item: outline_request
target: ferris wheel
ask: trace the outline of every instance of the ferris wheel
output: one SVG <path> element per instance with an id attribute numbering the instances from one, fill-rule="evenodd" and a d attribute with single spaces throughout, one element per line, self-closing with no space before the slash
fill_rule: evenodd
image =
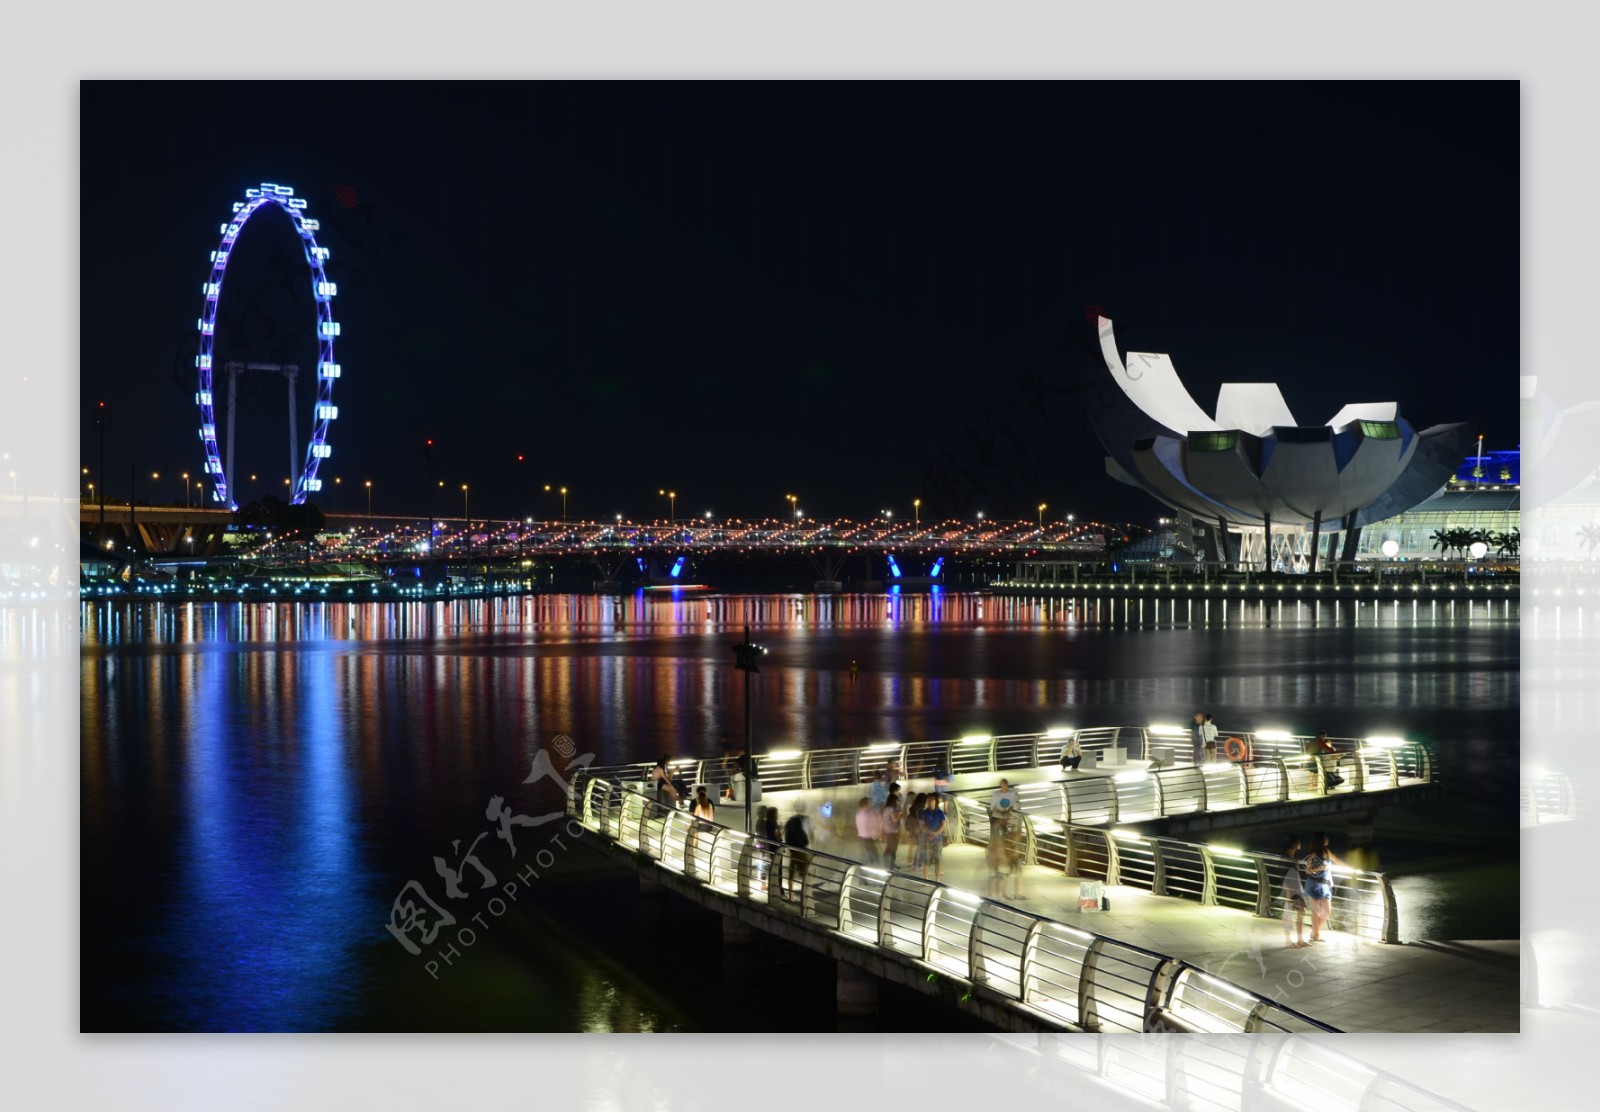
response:
<path id="1" fill-rule="evenodd" d="M 198 388 L 195 398 L 201 417 L 199 435 L 207 452 L 205 470 L 213 482 L 212 499 L 231 510 L 239 509 L 230 488 L 234 391 L 229 391 L 229 469 L 225 469 L 218 445 L 215 411 L 214 371 L 223 370 L 231 377 L 245 368 L 285 372 L 290 381 L 290 451 L 292 467 L 296 456 L 294 413 L 294 385 L 296 369 L 275 365 L 229 364 L 220 369 L 212 363 L 216 316 L 227 264 L 237 239 L 249 218 L 267 205 L 276 205 L 286 212 L 302 240 L 309 269 L 316 312 L 316 336 L 319 352 L 316 373 L 317 392 L 312 433 L 298 479 L 294 481 L 290 502 L 296 506 L 323 486 L 317 475 L 320 464 L 332 454 L 327 432 L 339 413 L 332 401 L 333 386 L 341 372 L 334 356 L 334 339 L 340 335 L 340 325 L 333 319 L 331 303 L 337 291 L 324 272 L 330 252 L 315 241 L 320 222 L 305 216 L 306 200 L 295 196 L 292 187 L 263 182 L 259 188 L 247 188 L 244 201 L 234 201 L 232 218 L 221 226 L 221 244 L 211 255 L 211 273 L 203 285 L 204 307 L 199 321 Z"/>

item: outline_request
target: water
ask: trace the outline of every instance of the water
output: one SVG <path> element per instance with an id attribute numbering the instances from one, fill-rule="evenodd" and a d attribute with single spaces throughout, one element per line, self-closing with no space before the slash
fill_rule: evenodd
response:
<path id="1" fill-rule="evenodd" d="M 532 818 L 560 808 L 547 783 L 523 787 L 534 753 L 562 733 L 601 763 L 719 753 L 721 736 L 743 736 L 742 680 L 730 657 L 747 621 L 769 652 L 754 688 L 756 749 L 1030 731 L 1052 726 L 1184 721 L 1197 706 L 1214 711 L 1219 726 L 1416 737 L 1433 743 L 1450 790 L 1446 802 L 1381 813 L 1378 846 L 1400 892 L 1408 936 L 1491 939 L 1516 936 L 1518 645 L 1517 604 L 1257 604 L 1025 601 L 982 596 L 639 596 L 619 599 L 562 595 L 462 603 L 85 605 L 82 614 L 82 1023 L 84 1030 L 833 1030 L 831 962 L 775 941 L 724 950 L 716 917 L 677 899 L 639 899 L 635 877 L 576 845 L 552 851 L 513 903 L 495 915 L 464 868 L 463 921 L 477 911 L 476 944 L 431 974 L 383 929 L 397 894 L 414 878 L 444 901 L 433 857 L 455 862 L 471 845 L 501 885 L 529 867 L 555 825 L 512 832 L 525 848 L 514 859 L 485 814 L 492 795 Z M 893 1030 L 958 1029 L 970 1021 L 919 996 L 889 992 L 876 1025 Z"/>

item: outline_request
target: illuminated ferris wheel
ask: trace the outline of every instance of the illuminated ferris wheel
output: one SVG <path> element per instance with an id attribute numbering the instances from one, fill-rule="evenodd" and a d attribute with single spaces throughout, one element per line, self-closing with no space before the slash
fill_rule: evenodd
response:
<path id="1" fill-rule="evenodd" d="M 320 223 L 305 216 L 306 200 L 295 196 L 292 187 L 263 182 L 259 188 L 247 188 L 245 201 L 234 202 L 232 219 L 221 226 L 222 241 L 212 254 L 209 279 L 203 284 L 204 308 L 198 323 L 200 338 L 196 362 L 200 384 L 195 397 L 202 417 L 199 434 L 206 451 L 206 471 L 213 481 L 212 499 L 233 510 L 239 509 L 231 494 L 234 400 L 233 377 L 243 370 L 269 370 L 283 373 L 289 378 L 290 444 L 291 469 L 296 466 L 294 385 L 297 368 L 268 365 L 231 363 L 220 369 L 212 364 L 216 315 L 228 260 L 237 239 L 249 218 L 266 205 L 275 204 L 286 212 L 302 240 L 309 269 L 316 312 L 316 335 L 319 351 L 316 373 L 317 391 L 313 428 L 302 468 L 292 490 L 290 504 L 300 504 L 323 485 L 317 474 L 320 463 L 332 454 L 327 432 L 339 409 L 332 403 L 332 386 L 341 374 L 334 356 L 334 341 L 341 329 L 333 319 L 331 305 L 337 285 L 327 280 L 324 268 L 330 252 L 315 242 Z M 219 452 L 215 415 L 214 370 L 229 375 L 227 469 Z"/>

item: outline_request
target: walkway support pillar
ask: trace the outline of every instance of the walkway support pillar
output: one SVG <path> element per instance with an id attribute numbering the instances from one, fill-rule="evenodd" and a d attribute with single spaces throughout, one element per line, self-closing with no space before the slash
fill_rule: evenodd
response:
<path id="1" fill-rule="evenodd" d="M 722 939 L 725 946 L 746 945 L 754 941 L 755 928 L 733 916 L 724 915 L 722 925 Z"/>
<path id="2" fill-rule="evenodd" d="M 856 1016 L 874 1015 L 877 1011 L 879 988 L 877 978 L 861 968 L 841 959 L 837 960 L 836 997 L 837 1010 L 841 1015 Z"/>

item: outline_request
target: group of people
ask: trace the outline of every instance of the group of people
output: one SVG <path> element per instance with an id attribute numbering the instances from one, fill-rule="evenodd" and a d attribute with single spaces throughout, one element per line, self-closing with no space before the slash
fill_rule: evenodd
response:
<path id="1" fill-rule="evenodd" d="M 898 866 L 900 845 L 905 842 L 911 849 L 909 868 L 917 870 L 925 877 L 932 868 L 936 881 L 942 877 L 942 847 L 949 827 L 940 792 L 915 794 L 908 807 L 904 804 L 897 760 L 891 760 L 868 785 L 868 794 L 860 799 L 855 819 L 859 851 L 863 864 L 893 870 Z"/>
<path id="2" fill-rule="evenodd" d="M 1312 834 L 1309 852 L 1303 856 L 1301 839 L 1292 838 L 1283 852 L 1291 861 L 1282 881 L 1282 891 L 1285 944 L 1286 948 L 1300 948 L 1324 941 L 1323 932 L 1331 916 L 1331 901 L 1333 893 L 1332 867 L 1347 865 L 1330 850 L 1328 835 L 1319 831 Z M 1311 919 L 1311 936 L 1308 942 L 1304 936 L 1304 921 L 1307 910 Z"/>

